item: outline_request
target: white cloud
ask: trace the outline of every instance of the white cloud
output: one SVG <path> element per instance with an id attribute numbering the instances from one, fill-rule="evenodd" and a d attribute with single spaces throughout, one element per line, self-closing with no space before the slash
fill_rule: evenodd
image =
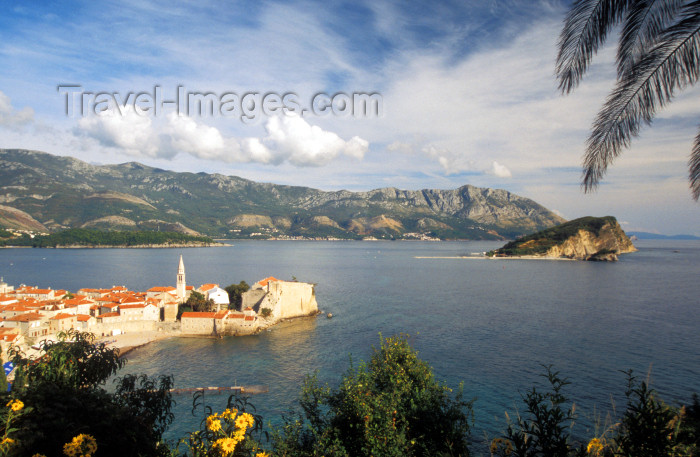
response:
<path id="1" fill-rule="evenodd" d="M 302 166 L 315 166 L 324 165 L 341 155 L 346 155 L 358 159 L 362 159 L 368 148 L 369 144 L 366 140 L 355 136 L 348 141 L 344 141 L 335 133 L 324 130 L 317 126 L 312 126 L 299 116 L 294 114 L 270 118 L 266 125 L 268 136 L 261 141 L 269 150 L 274 151 L 275 160 L 279 162 L 286 160 L 295 165 Z"/>
<path id="2" fill-rule="evenodd" d="M 225 150 L 226 143 L 223 136 L 218 129 L 201 124 L 199 124 L 191 118 L 184 116 L 180 116 L 175 113 L 168 114 L 168 124 L 165 130 L 169 138 L 170 147 L 174 153 L 183 152 L 198 157 L 206 159 L 220 159 Z"/>
<path id="3" fill-rule="evenodd" d="M 488 172 L 488 173 L 501 178 L 508 178 L 512 177 L 511 171 L 505 166 L 493 160 L 492 167 Z"/>
<path id="4" fill-rule="evenodd" d="M 12 106 L 10 98 L 1 91 L 0 92 L 0 126 L 11 127 L 19 126 L 27 124 L 33 121 L 34 112 L 30 107 L 26 107 L 21 110 L 17 110 Z"/>
<path id="5" fill-rule="evenodd" d="M 163 149 L 150 117 L 139 115 L 132 107 L 126 106 L 121 116 L 114 111 L 110 111 L 98 116 L 80 118 L 75 132 L 96 139 L 101 145 L 119 149 L 132 156 L 161 157 L 165 155 L 175 155 Z"/>
<path id="6" fill-rule="evenodd" d="M 251 137 L 240 139 L 224 136 L 219 129 L 199 123 L 190 117 L 170 113 L 165 122 L 156 123 L 148 116 L 139 115 L 131 108 L 127 108 L 122 116 L 113 111 L 107 114 L 79 119 L 77 133 L 96 139 L 101 145 L 119 149 L 132 156 L 171 158 L 180 153 L 203 159 L 231 162 L 250 162 L 275 165 L 287 162 L 296 166 L 323 166 L 343 155 L 360 160 L 364 157 L 370 144 L 356 135 L 346 142 L 335 133 L 310 124 L 295 114 L 269 118 L 265 127 L 267 136 L 261 138 Z"/>

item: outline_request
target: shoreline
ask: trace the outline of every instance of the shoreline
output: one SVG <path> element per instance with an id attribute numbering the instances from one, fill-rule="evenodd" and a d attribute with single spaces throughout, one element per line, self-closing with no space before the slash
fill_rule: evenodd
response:
<path id="1" fill-rule="evenodd" d="M 419 259 L 458 259 L 481 260 L 537 260 L 574 261 L 578 259 L 571 259 L 573 258 L 559 257 L 533 256 L 515 256 L 499 257 L 495 256 L 491 257 L 483 256 L 414 256 L 414 258 Z"/>
<path id="2" fill-rule="evenodd" d="M 131 246 L 113 245 L 65 245 L 41 247 L 29 246 L 0 246 L 0 248 L 11 249 L 23 248 L 34 249 L 149 249 L 172 248 L 190 248 L 213 247 L 229 247 L 233 245 L 221 243 L 213 243 L 211 244 L 175 244 L 153 245 L 135 245 Z"/>
<path id="3" fill-rule="evenodd" d="M 107 343 L 107 347 L 119 349 L 119 358 L 123 357 L 134 350 L 142 347 L 154 342 L 172 338 L 196 338 L 217 339 L 227 337 L 238 337 L 256 335 L 278 324 L 299 319 L 310 318 L 315 318 L 321 315 L 321 310 L 308 315 L 285 318 L 277 320 L 264 320 L 258 328 L 251 332 L 240 333 L 236 333 L 228 335 L 206 335 L 181 333 L 180 331 L 164 331 L 151 330 L 139 332 L 131 332 L 118 335 L 101 337 L 95 341 L 98 343 L 103 342 Z"/>
<path id="4" fill-rule="evenodd" d="M 104 337 L 97 340 L 98 343 L 103 342 L 107 342 L 107 347 L 119 349 L 119 358 L 123 357 L 132 351 L 153 342 L 180 336 L 178 332 L 162 332 L 154 330 L 148 330 L 150 331 L 124 333 L 119 335 Z"/>

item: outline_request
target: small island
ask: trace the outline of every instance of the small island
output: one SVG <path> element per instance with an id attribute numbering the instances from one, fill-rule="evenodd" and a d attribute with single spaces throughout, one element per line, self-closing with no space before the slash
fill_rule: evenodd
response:
<path id="1" fill-rule="evenodd" d="M 498 258 L 506 257 L 562 259 L 598 261 L 617 261 L 619 254 L 635 252 L 636 249 L 617 221 L 614 216 L 598 217 L 587 216 L 570 221 L 545 230 L 534 233 L 508 243 L 501 248 L 487 253 L 487 257 Z"/>

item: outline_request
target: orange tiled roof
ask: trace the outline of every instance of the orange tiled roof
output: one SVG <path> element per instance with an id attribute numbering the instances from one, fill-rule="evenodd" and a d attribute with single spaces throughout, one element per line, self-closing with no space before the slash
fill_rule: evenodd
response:
<path id="1" fill-rule="evenodd" d="M 265 286 L 270 282 L 276 282 L 280 281 L 280 280 L 271 276 L 271 277 L 266 278 L 258 282 L 261 286 Z"/>
<path id="2" fill-rule="evenodd" d="M 63 319 L 72 318 L 75 316 L 74 314 L 60 313 L 50 318 L 52 320 L 59 320 Z"/>
<path id="3" fill-rule="evenodd" d="M 234 319 L 241 319 L 245 318 L 245 315 L 242 313 L 232 313 L 228 315 L 229 318 Z"/>
<path id="4" fill-rule="evenodd" d="M 200 286 L 199 290 L 202 292 L 205 292 L 219 286 L 216 284 L 205 284 L 201 286 Z"/>
<path id="5" fill-rule="evenodd" d="M 30 287 L 26 287 L 16 291 L 16 293 L 23 294 L 48 294 L 54 291 L 51 290 L 53 289 L 41 289 Z"/>
<path id="6" fill-rule="evenodd" d="M 122 305 L 121 304 L 120 309 L 132 309 L 143 308 L 147 305 L 144 303 L 140 303 L 138 304 L 132 304 Z"/>
<path id="7" fill-rule="evenodd" d="M 89 321 L 92 317 L 93 316 L 82 314 L 77 314 L 77 320 L 80 322 L 85 322 Z"/>
<path id="8" fill-rule="evenodd" d="M 245 319 L 246 321 L 250 321 L 255 320 L 255 317 L 253 316 L 246 316 Z"/>
<path id="9" fill-rule="evenodd" d="M 63 300 L 64 305 L 70 307 L 81 305 L 89 304 L 93 304 L 95 302 L 94 301 L 86 299 L 84 296 L 80 298 L 69 299 Z"/>
<path id="10" fill-rule="evenodd" d="M 97 317 L 99 318 L 112 317 L 116 317 L 121 315 L 117 312 L 109 312 L 111 313 L 107 313 L 101 314 Z"/>
<path id="11" fill-rule="evenodd" d="M 181 316 L 181 318 L 207 318 L 212 319 L 216 318 L 217 313 L 213 312 L 183 312 Z"/>
<path id="12" fill-rule="evenodd" d="M 5 319 L 9 321 L 24 322 L 34 321 L 43 319 L 42 315 L 38 313 L 24 313 L 26 314 L 21 314 L 7 319 Z"/>
<path id="13" fill-rule="evenodd" d="M 176 288 L 171 286 L 164 287 L 160 287 L 156 286 L 158 287 L 153 287 L 149 289 L 148 288 L 148 292 L 167 292 L 176 291 Z"/>

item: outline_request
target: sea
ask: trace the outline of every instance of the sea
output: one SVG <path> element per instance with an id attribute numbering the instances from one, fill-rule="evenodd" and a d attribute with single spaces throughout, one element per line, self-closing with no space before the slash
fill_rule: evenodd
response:
<path id="1" fill-rule="evenodd" d="M 576 405 L 577 420 L 572 435 L 586 439 L 624 411 L 628 369 L 640 380 L 647 380 L 665 402 L 673 406 L 690 403 L 693 393 L 700 392 L 700 241 L 638 240 L 638 252 L 622 255 L 617 263 L 544 260 L 463 258 L 500 247 L 502 242 L 472 241 L 450 242 L 364 241 L 228 241 L 226 247 L 174 249 L 0 249 L 0 276 L 14 287 L 23 284 L 72 290 L 122 285 L 134 291 L 175 284 L 179 255 L 184 256 L 187 284 L 217 283 L 223 287 L 243 280 L 251 284 L 267 276 L 314 283 L 321 316 L 287 321 L 257 335 L 221 338 L 174 338 L 151 343 L 126 355 L 128 362 L 121 373 L 171 374 L 177 388 L 244 385 L 266 385 L 269 392 L 248 398 L 270 428 L 280 425 L 283 415 L 299 410 L 297 398 L 306 375 L 314 374 L 334 388 L 348 369 L 369 358 L 382 337 L 405 334 L 422 359 L 431 364 L 437 379 L 455 390 L 462 382 L 465 398 L 475 399 L 472 439 L 478 451 L 507 426 L 505 412 L 512 418 L 525 409 L 521 397 L 534 386 L 545 389 L 543 374 L 547 365 L 571 382 L 563 391 Z M 200 426 L 203 408 L 194 409 L 192 396 L 176 395 L 175 420 L 165 436 L 174 441 Z M 224 408 L 227 394 L 205 394 L 203 403 L 216 411 Z"/>

